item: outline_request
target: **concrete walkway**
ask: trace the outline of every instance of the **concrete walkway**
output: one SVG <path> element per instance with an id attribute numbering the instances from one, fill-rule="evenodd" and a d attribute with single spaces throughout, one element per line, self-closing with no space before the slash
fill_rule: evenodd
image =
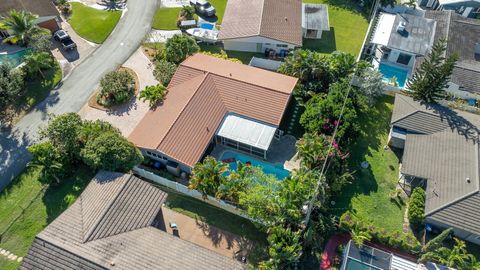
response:
<path id="1" fill-rule="evenodd" d="M 153 16 L 158 5 L 158 0 L 128 0 L 128 10 L 121 19 L 108 39 L 79 65 L 72 72 L 61 84 L 58 88 L 20 120 L 12 129 L 2 129 L 0 135 L 0 191 L 23 170 L 30 157 L 26 147 L 38 140 L 37 135 L 39 128 L 47 123 L 48 114 L 62 114 L 68 112 L 78 112 L 83 106 L 96 88 L 102 76 L 106 73 L 115 69 L 127 60 L 130 56 L 139 46 L 150 29 Z"/>

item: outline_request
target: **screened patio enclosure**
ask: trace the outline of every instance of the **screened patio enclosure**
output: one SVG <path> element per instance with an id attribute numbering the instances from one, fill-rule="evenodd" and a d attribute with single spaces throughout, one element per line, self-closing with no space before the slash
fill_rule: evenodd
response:
<path id="1" fill-rule="evenodd" d="M 267 159 L 267 152 L 273 139 L 279 137 L 280 135 L 279 131 L 277 131 L 277 127 L 235 114 L 229 113 L 224 118 L 215 136 L 215 142 L 247 153 Z"/>

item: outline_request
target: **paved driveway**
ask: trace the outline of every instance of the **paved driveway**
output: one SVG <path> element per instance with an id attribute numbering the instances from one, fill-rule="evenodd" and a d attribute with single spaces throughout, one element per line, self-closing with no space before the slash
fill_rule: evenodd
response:
<path id="1" fill-rule="evenodd" d="M 0 190 L 4 187 L 17 175 L 22 171 L 29 159 L 29 155 L 26 147 L 36 141 L 38 128 L 46 123 L 49 113 L 60 114 L 68 112 L 78 112 L 93 92 L 101 78 L 107 72 L 113 70 L 126 61 L 129 57 L 139 46 L 151 27 L 151 22 L 157 6 L 157 0 L 128 0 L 127 11 L 120 20 L 114 31 L 104 43 L 77 67 L 73 71 L 57 90 L 52 92 L 46 100 L 39 104 L 16 124 L 12 130 L 2 130 L 0 136 Z"/>

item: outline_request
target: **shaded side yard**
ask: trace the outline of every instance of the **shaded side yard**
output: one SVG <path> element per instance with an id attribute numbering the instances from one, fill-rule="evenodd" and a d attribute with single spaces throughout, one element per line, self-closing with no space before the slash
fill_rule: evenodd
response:
<path id="1" fill-rule="evenodd" d="M 0 194 L 0 234 L 2 234 L 0 241 L 0 247 L 8 250 L 19 256 L 25 256 L 32 242 L 37 234 L 72 204 L 95 174 L 85 167 L 79 167 L 72 177 L 66 180 L 60 186 L 47 188 L 45 191 L 42 186 L 38 181 L 40 170 L 32 168 L 28 168 L 15 180 L 5 189 Z M 0 255 L 0 269 L 4 270 L 17 269 L 20 263 L 9 261 L 4 257 Z"/>
<path id="2" fill-rule="evenodd" d="M 120 11 L 100 10 L 89 7 L 77 2 L 72 2 L 72 14 L 68 21 L 77 34 L 89 41 L 96 43 L 103 43 L 114 29 L 121 16 L 122 12 Z"/>
<path id="3" fill-rule="evenodd" d="M 357 55 L 359 52 L 368 28 L 368 23 L 367 19 L 358 6 L 358 2 L 350 0 L 303 0 L 307 3 L 321 3 L 328 4 L 330 31 L 328 32 L 323 32 L 322 39 L 316 40 L 304 39 L 304 47 L 324 53 L 328 54 L 336 50 L 347 52 Z"/>
<path id="4" fill-rule="evenodd" d="M 395 190 L 399 174 L 399 158 L 392 150 L 383 148 L 387 143 L 390 119 L 393 107 L 393 97 L 389 96 L 385 96 L 373 107 L 369 107 L 360 117 L 359 122 L 362 132 L 357 141 L 351 149 L 350 165 L 351 169 L 356 171 L 352 184 L 346 186 L 340 195 L 334 199 L 336 202 L 335 208 L 339 215 L 347 210 L 351 210 L 360 218 L 378 227 L 384 228 L 388 231 L 393 231 L 402 230 L 403 220 L 406 202 L 402 203 L 390 200 L 390 193 Z M 366 169 L 361 169 L 360 163 L 366 160 L 370 166 Z"/>

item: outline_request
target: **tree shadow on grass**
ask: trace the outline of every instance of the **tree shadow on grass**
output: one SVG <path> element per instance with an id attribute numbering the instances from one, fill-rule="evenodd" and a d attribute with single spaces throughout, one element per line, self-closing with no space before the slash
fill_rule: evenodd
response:
<path id="1" fill-rule="evenodd" d="M 94 176 L 96 172 L 93 170 L 83 165 L 81 165 L 71 172 L 72 175 L 63 180 L 62 184 L 56 185 L 52 185 L 46 190 L 42 200 L 46 208 L 47 214 L 47 224 L 51 223 L 55 219 L 71 205 L 72 205 Z"/>
<path id="2" fill-rule="evenodd" d="M 335 31 L 334 27 L 330 27 L 330 31 L 323 31 L 321 39 L 304 39 L 303 42 L 303 47 L 312 50 L 325 54 L 329 54 L 337 50 L 336 46 Z"/>
<path id="3" fill-rule="evenodd" d="M 351 184 L 345 187 L 342 191 L 341 196 L 333 197 L 336 204 L 335 208 L 342 212 L 346 210 L 352 210 L 352 198 L 359 194 L 369 195 L 370 193 L 378 191 L 379 179 L 376 178 L 372 171 L 372 166 L 389 166 L 386 164 L 371 164 L 366 168 L 361 168 L 361 163 L 373 155 L 372 151 L 377 151 L 381 152 L 385 146 L 382 141 L 382 137 L 389 132 L 391 112 L 387 105 L 393 103 L 393 97 L 389 96 L 383 96 L 374 107 L 369 107 L 361 113 L 357 122 L 361 131 L 361 134 L 356 142 L 352 146 L 350 151 L 351 155 L 349 159 L 349 166 L 352 171 L 355 171 L 354 178 Z M 388 168 L 394 170 L 397 168 Z"/>

